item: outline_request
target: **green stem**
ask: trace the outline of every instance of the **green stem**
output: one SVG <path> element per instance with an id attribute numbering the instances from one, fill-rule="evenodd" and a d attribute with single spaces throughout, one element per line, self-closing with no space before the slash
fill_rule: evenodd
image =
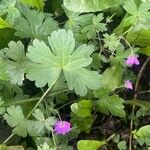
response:
<path id="1" fill-rule="evenodd" d="M 34 111 L 39 105 L 43 100 L 48 93 L 50 92 L 51 88 L 50 86 L 39 100 L 34 107 L 27 116 L 26 119 L 27 119 L 31 116 Z"/>
<path id="2" fill-rule="evenodd" d="M 1 106 L 3 107 L 7 107 L 11 105 L 19 105 L 28 103 L 32 102 L 37 101 L 41 98 L 39 97 L 34 97 L 36 98 L 31 98 L 22 100 L 18 100 L 11 102 L 5 103 Z M 70 89 L 62 89 L 64 90 L 54 92 L 49 95 L 52 96 L 53 96 L 58 94 L 69 90 Z M 5 100 L 4 99 L 4 101 L 5 101 Z"/>
<path id="3" fill-rule="evenodd" d="M 27 116 L 26 119 L 27 119 L 31 116 L 33 112 L 39 105 L 43 100 L 49 92 L 51 89 L 52 88 L 48 88 L 44 94 L 42 96 L 34 107 Z M 15 134 L 11 134 L 3 143 L 4 144 L 10 140 L 14 135 Z M 69 89 L 66 89 L 61 91 L 52 93 L 50 96 L 55 95 L 57 93 L 57 94 L 64 91 L 67 91 Z M 27 99 L 23 102 L 28 102 L 26 101 L 30 99 Z M 37 98 L 35 99 L 31 99 L 35 101 L 36 100 L 37 100 Z M 19 104 L 20 104 L 20 103 L 19 102 Z"/>
<path id="4" fill-rule="evenodd" d="M 52 136 L 55 148 L 57 144 L 56 143 L 55 136 L 54 135 L 54 131 L 52 129 Z"/>
<path id="5" fill-rule="evenodd" d="M 3 143 L 4 144 L 8 142 L 14 135 L 15 134 L 11 134 Z"/>

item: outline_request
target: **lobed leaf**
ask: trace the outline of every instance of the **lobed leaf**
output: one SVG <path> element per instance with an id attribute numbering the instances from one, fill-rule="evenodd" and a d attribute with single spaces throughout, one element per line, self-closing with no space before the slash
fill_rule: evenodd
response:
<path id="1" fill-rule="evenodd" d="M 49 46 L 47 45 L 42 41 L 37 40 L 37 39 L 33 41 L 33 46 L 29 46 L 28 49 L 27 57 L 31 60 L 31 64 L 29 66 L 27 70 L 27 76 L 30 80 L 35 81 L 36 86 L 38 87 L 42 87 L 46 85 L 48 83 L 49 87 L 52 87 L 56 82 L 61 75 L 61 73 L 63 73 L 67 82 L 69 89 L 72 90 L 74 89 L 76 93 L 82 96 L 86 95 L 87 91 L 87 89 L 93 89 L 91 90 L 98 89 L 100 86 L 100 75 L 97 73 L 99 72 L 91 71 L 85 68 L 91 64 L 92 60 L 90 56 L 91 54 L 94 50 L 94 46 L 92 45 L 88 45 L 88 46 L 84 44 L 79 47 L 75 50 L 74 51 L 75 45 L 75 39 L 74 39 L 72 31 L 70 30 L 66 32 L 65 30 L 61 29 L 62 30 L 55 31 L 50 35 L 52 36 L 48 38 Z M 43 78 L 43 74 L 45 75 Z"/>
<path id="2" fill-rule="evenodd" d="M 20 37 L 23 38 L 29 38 L 33 39 L 35 38 L 41 40 L 47 41 L 47 35 L 48 37 L 51 33 L 53 31 L 58 29 L 58 23 L 49 15 L 47 15 L 42 12 L 38 13 L 40 12 L 33 10 L 29 10 L 23 14 L 25 15 L 23 16 L 18 17 L 14 23 L 14 27 L 16 31 L 15 34 L 15 35 Z"/>

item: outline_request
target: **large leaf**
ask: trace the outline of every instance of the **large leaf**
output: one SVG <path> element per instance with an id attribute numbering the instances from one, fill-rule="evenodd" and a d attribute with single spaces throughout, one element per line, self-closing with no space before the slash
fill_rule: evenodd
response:
<path id="1" fill-rule="evenodd" d="M 34 7 L 40 10 L 43 10 L 44 3 L 43 0 L 20 0 L 21 2 L 28 5 L 32 7 Z"/>
<path id="2" fill-rule="evenodd" d="M 129 42 L 135 45 L 142 46 L 142 47 L 146 47 L 150 45 L 150 29 L 148 30 L 142 30 L 144 29 L 141 30 L 136 32 L 132 31 L 129 32 L 126 37 Z"/>
<path id="3" fill-rule="evenodd" d="M 46 85 L 48 83 L 49 87 L 53 86 L 60 76 L 62 72 L 64 73 L 69 89 L 72 90 L 74 89 L 76 93 L 82 95 L 80 96 L 84 96 L 87 92 L 87 89 L 92 89 L 94 90 L 99 88 L 100 86 L 100 76 L 97 72 L 93 71 L 91 71 L 85 68 L 91 64 L 92 60 L 90 56 L 91 54 L 94 50 L 94 46 L 92 45 L 87 46 L 86 44 L 82 45 L 75 50 L 74 51 L 75 45 L 75 39 L 74 39 L 72 31 L 69 30 L 68 32 L 62 29 L 63 30 L 54 31 L 48 39 L 50 47 L 45 44 L 44 42 L 38 40 L 34 40 L 33 42 L 33 46 L 29 46 L 27 56 L 32 62 L 28 68 L 27 72 L 27 76 L 30 80 L 35 81 L 36 86 L 38 87 L 42 87 Z"/>
<path id="4" fill-rule="evenodd" d="M 54 20 L 51 16 L 47 15 L 42 12 L 38 13 L 40 12 L 34 10 L 30 10 L 26 12 L 24 12 L 24 16 L 20 17 L 18 17 L 14 23 L 14 27 L 16 30 L 15 35 L 20 37 L 23 38 L 35 38 L 40 40 L 44 40 L 47 41 L 47 37 L 51 34 L 51 32 L 58 29 L 58 25 L 56 21 L 54 21 Z"/>
<path id="5" fill-rule="evenodd" d="M 78 150 L 97 150 L 103 146 L 103 145 L 107 143 L 104 141 L 89 140 L 80 140 L 79 142 L 78 140 L 77 146 Z"/>
<path id="6" fill-rule="evenodd" d="M 116 6 L 120 5 L 123 1 L 124 0 L 106 0 L 108 1 L 104 0 L 64 0 L 64 5 L 67 9 L 71 11 L 80 13 L 85 12 L 92 12 L 101 11 L 107 9 L 107 8 Z"/>

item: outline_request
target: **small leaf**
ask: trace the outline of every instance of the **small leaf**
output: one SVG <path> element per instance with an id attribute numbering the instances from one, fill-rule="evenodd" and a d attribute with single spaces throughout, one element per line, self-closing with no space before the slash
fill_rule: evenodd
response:
<path id="1" fill-rule="evenodd" d="M 33 121 L 32 124 L 33 128 L 35 129 L 37 134 L 44 135 L 46 132 L 46 128 L 48 131 L 52 131 L 52 125 L 53 127 L 56 122 L 57 121 L 55 117 L 48 117 L 46 120 L 43 113 L 40 109 L 36 109 L 34 113 L 33 112 L 33 116 L 37 119 L 37 121 Z"/>
<path id="2" fill-rule="evenodd" d="M 10 78 L 10 82 L 14 84 L 17 84 L 22 85 L 22 84 L 24 80 L 24 74 L 26 69 L 27 63 L 27 59 L 25 55 L 24 45 L 20 42 L 21 41 L 15 42 L 11 41 L 8 45 L 9 48 L 6 48 L 6 54 L 7 60 L 4 60 L 6 64 L 6 71 Z"/>
<path id="3" fill-rule="evenodd" d="M 127 146 L 126 141 L 120 141 L 117 145 L 119 149 L 120 150 L 126 150 L 127 148 Z"/>
<path id="4" fill-rule="evenodd" d="M 2 16 L 6 15 L 6 17 L 5 21 L 9 22 L 7 23 L 13 24 L 16 18 L 20 16 L 20 12 L 19 11 L 15 6 L 17 2 L 17 0 L 1 0 L 0 3 L 0 16 Z"/>
<path id="5" fill-rule="evenodd" d="M 148 145 L 149 147 L 150 145 L 150 125 L 146 125 L 146 126 L 141 127 L 139 130 L 134 133 L 135 138 L 140 142 L 140 145 L 143 145 L 144 143 Z"/>
<path id="6" fill-rule="evenodd" d="M 53 31 L 58 29 L 58 23 L 49 15 L 44 14 L 46 13 L 36 11 L 34 10 L 29 10 L 24 13 L 24 16 L 22 16 L 18 17 L 14 23 L 14 27 L 16 31 L 15 34 L 15 35 L 20 37 L 23 38 L 35 38 L 41 40 L 47 41 L 47 38 Z"/>
<path id="7" fill-rule="evenodd" d="M 101 79 L 102 81 L 101 80 L 102 87 L 111 91 L 112 91 L 121 85 L 122 75 L 122 66 L 120 65 L 116 65 L 111 67 L 107 69 L 106 69 L 102 75 Z"/>
<path id="8" fill-rule="evenodd" d="M 104 46 L 110 50 L 113 51 L 115 51 L 117 47 L 118 47 L 120 42 L 119 41 L 115 34 L 108 35 L 107 33 L 105 34 L 104 35 L 104 42 L 105 42 Z"/>
<path id="9" fill-rule="evenodd" d="M 107 143 L 104 141 L 89 140 L 81 140 L 79 141 L 78 141 L 77 145 L 77 149 L 80 150 L 97 150 L 103 146 L 103 145 Z"/>
<path id="10" fill-rule="evenodd" d="M 44 143 L 39 146 L 38 146 L 37 150 L 57 150 L 57 148 L 50 148 L 50 146 L 46 143 L 48 142 L 44 142 Z"/>
<path id="11" fill-rule="evenodd" d="M 118 116 L 122 118 L 126 118 L 125 117 L 126 114 L 124 110 L 124 106 L 123 104 L 124 100 L 119 97 L 120 96 L 113 95 L 111 96 L 110 96 L 100 99 L 97 101 L 96 102 L 96 106 L 99 112 L 101 112 L 107 115 L 109 115 L 109 111 L 112 115 L 117 116 Z"/>
<path id="12" fill-rule="evenodd" d="M 91 116 L 92 104 L 93 103 L 89 100 L 82 100 L 77 103 L 72 104 L 71 107 L 72 112 L 81 117 L 84 117 Z"/>
<path id="13" fill-rule="evenodd" d="M 78 129 L 82 132 L 84 132 L 89 133 L 91 129 L 91 127 L 94 122 L 94 117 L 93 116 L 81 117 L 76 115 L 72 113 L 71 114 L 71 122 L 75 127 L 76 125 Z"/>
<path id="14" fill-rule="evenodd" d="M 13 127 L 14 129 L 13 128 L 13 133 L 17 134 L 23 137 L 26 137 L 27 136 L 27 132 L 26 123 L 27 123 L 21 108 L 20 106 L 15 106 L 17 107 L 13 106 L 11 106 L 7 108 L 7 112 L 4 116 L 4 117 L 6 120 L 9 126 Z"/>
<path id="15" fill-rule="evenodd" d="M 15 128 L 12 131 L 13 133 L 23 137 L 26 137 L 28 133 L 31 136 L 37 136 L 37 132 L 33 126 L 33 123 L 34 121 L 27 120 L 24 115 L 21 107 L 19 105 L 17 106 L 11 106 L 7 108 L 7 113 L 5 113 L 4 117 L 10 127 Z"/>

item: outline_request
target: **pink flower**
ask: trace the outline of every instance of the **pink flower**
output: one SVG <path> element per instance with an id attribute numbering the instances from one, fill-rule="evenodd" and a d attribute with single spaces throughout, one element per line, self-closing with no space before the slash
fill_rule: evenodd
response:
<path id="1" fill-rule="evenodd" d="M 70 131 L 71 129 L 71 124 L 69 122 L 65 121 L 59 121 L 57 122 L 56 123 L 54 128 L 54 132 L 55 130 L 56 134 L 60 134 L 64 135 Z"/>
<path id="2" fill-rule="evenodd" d="M 130 89 L 132 90 L 133 88 L 132 82 L 130 80 L 126 80 L 124 86 L 125 88 Z"/>
<path id="3" fill-rule="evenodd" d="M 125 65 L 131 66 L 135 64 L 135 65 L 139 65 L 140 63 L 138 59 L 139 56 L 137 55 L 132 55 L 128 56 L 128 57 L 125 63 L 127 64 Z"/>

